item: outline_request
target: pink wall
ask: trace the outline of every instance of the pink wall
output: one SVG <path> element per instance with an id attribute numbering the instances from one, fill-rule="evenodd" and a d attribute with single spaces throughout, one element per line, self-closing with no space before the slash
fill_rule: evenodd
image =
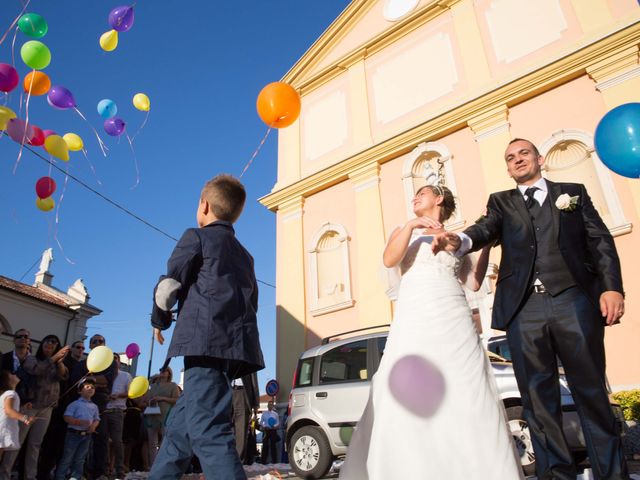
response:
<path id="1" fill-rule="evenodd" d="M 356 261 L 358 242 L 356 227 L 356 219 L 355 192 L 352 182 L 345 181 L 306 199 L 303 218 L 305 261 L 305 274 L 308 279 L 310 275 L 307 252 L 312 246 L 311 241 L 318 230 L 328 222 L 344 226 L 349 237 L 349 254 L 351 278 L 351 289 L 352 295 L 356 302 L 353 307 L 313 317 L 307 310 L 307 348 L 319 344 L 319 340 L 326 336 L 353 329 L 358 328 L 358 315 L 357 292 L 358 283 Z M 307 297 L 309 294 L 308 287 L 310 282 L 307 280 Z M 308 309 L 310 302 L 307 302 Z"/>

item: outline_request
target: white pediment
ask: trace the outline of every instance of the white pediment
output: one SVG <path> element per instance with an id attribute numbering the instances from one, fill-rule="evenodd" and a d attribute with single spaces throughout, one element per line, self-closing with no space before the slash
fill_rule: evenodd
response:
<path id="1" fill-rule="evenodd" d="M 335 64 L 345 57 L 357 51 L 378 36 L 391 29 L 404 19 L 423 7 L 434 3 L 434 0 L 354 0 L 327 29 L 284 78 L 288 81 L 295 80 L 296 85 L 302 83 Z"/>

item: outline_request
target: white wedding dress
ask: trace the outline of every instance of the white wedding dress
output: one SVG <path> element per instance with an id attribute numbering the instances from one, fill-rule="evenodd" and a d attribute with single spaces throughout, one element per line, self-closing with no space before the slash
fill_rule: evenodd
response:
<path id="1" fill-rule="evenodd" d="M 511 436 L 508 430 L 503 408 L 497 397 L 493 375 L 488 360 L 472 321 L 470 309 L 457 276 L 462 260 L 444 251 L 434 256 L 431 249 L 431 235 L 413 235 L 401 266 L 402 274 L 395 314 L 379 369 L 373 378 L 368 404 L 351 440 L 345 462 L 340 470 L 340 478 L 350 480 L 422 479 L 427 480 L 517 480 L 523 478 Z M 407 356 L 417 356 L 439 370 L 444 380 L 444 393 L 435 411 L 414 413 L 398 400 L 399 393 L 391 390 L 398 385 L 390 375 L 397 362 Z"/>

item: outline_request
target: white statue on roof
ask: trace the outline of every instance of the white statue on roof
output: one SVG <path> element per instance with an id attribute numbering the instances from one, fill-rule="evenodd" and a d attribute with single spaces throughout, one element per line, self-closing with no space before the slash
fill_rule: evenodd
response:
<path id="1" fill-rule="evenodd" d="M 48 248 L 43 252 L 42 257 L 40 264 L 39 270 L 36 274 L 46 273 L 50 270 L 49 269 L 51 263 L 54 259 L 53 260 L 53 255 L 52 248 Z"/>

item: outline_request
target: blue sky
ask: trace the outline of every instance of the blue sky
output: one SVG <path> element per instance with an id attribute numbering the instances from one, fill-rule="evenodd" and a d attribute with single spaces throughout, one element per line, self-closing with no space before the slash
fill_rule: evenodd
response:
<path id="1" fill-rule="evenodd" d="M 118 49 L 108 53 L 100 49 L 97 38 L 108 29 L 108 14 L 119 2 L 31 0 L 28 10 L 46 17 L 50 32 L 41 40 L 52 50 L 52 63 L 44 70 L 54 83 L 72 90 L 80 110 L 110 148 L 104 159 L 88 124 L 72 111 L 53 110 L 42 96 L 30 98 L 29 120 L 44 129 L 78 133 L 83 139 L 101 186 L 81 153 L 72 151 L 69 171 L 100 192 L 176 238 L 186 229 L 195 225 L 195 214 L 200 190 L 205 180 L 221 172 L 239 175 L 267 130 L 255 111 L 256 97 L 263 86 L 282 77 L 348 4 L 349 0 L 269 0 L 180 2 L 161 0 L 136 2 L 134 28 L 120 34 Z M 65 291 L 77 278 L 82 278 L 91 296 L 90 302 L 104 311 L 89 323 L 89 335 L 100 331 L 114 350 L 123 351 L 128 343 L 137 342 L 142 349 L 138 371 L 145 374 L 149 360 L 151 292 L 176 242 L 131 218 L 71 180 L 67 185 L 56 230 L 63 252 L 54 240 L 55 213 L 41 213 L 35 206 L 35 181 L 49 172 L 48 164 L 25 150 L 16 173 L 12 173 L 20 146 L 5 136 L 0 141 L 0 275 L 32 284 L 42 251 L 53 246 L 55 260 L 51 268 L 54 286 Z M 257 278 L 275 285 L 275 216 L 256 201 L 271 190 L 276 180 L 277 132 L 272 133 L 243 179 L 248 191 L 248 204 L 236 227 L 238 237 L 255 257 Z M 103 98 L 113 99 L 132 136 L 145 117 L 132 106 L 131 99 L 139 91 L 151 97 L 151 112 L 146 126 L 133 143 L 141 176 L 137 188 L 133 155 L 124 136 L 119 141 L 105 133 L 95 105 Z M 259 375 L 261 389 L 275 374 L 275 289 L 260 284 L 259 325 L 267 367 Z M 0 12 L 0 36 L 23 8 L 20 0 L 3 0 Z M 29 71 L 20 58 L 20 45 L 31 39 L 18 32 L 15 43 L 15 65 L 22 79 Z M 0 47 L 0 63 L 12 63 L 12 31 Z M 9 95 L 7 106 L 18 112 L 21 86 Z M 153 371 L 162 364 L 167 345 L 154 351 Z M 58 202 L 65 177 L 54 171 L 58 189 L 54 197 Z M 174 370 L 182 362 L 173 361 Z"/>

